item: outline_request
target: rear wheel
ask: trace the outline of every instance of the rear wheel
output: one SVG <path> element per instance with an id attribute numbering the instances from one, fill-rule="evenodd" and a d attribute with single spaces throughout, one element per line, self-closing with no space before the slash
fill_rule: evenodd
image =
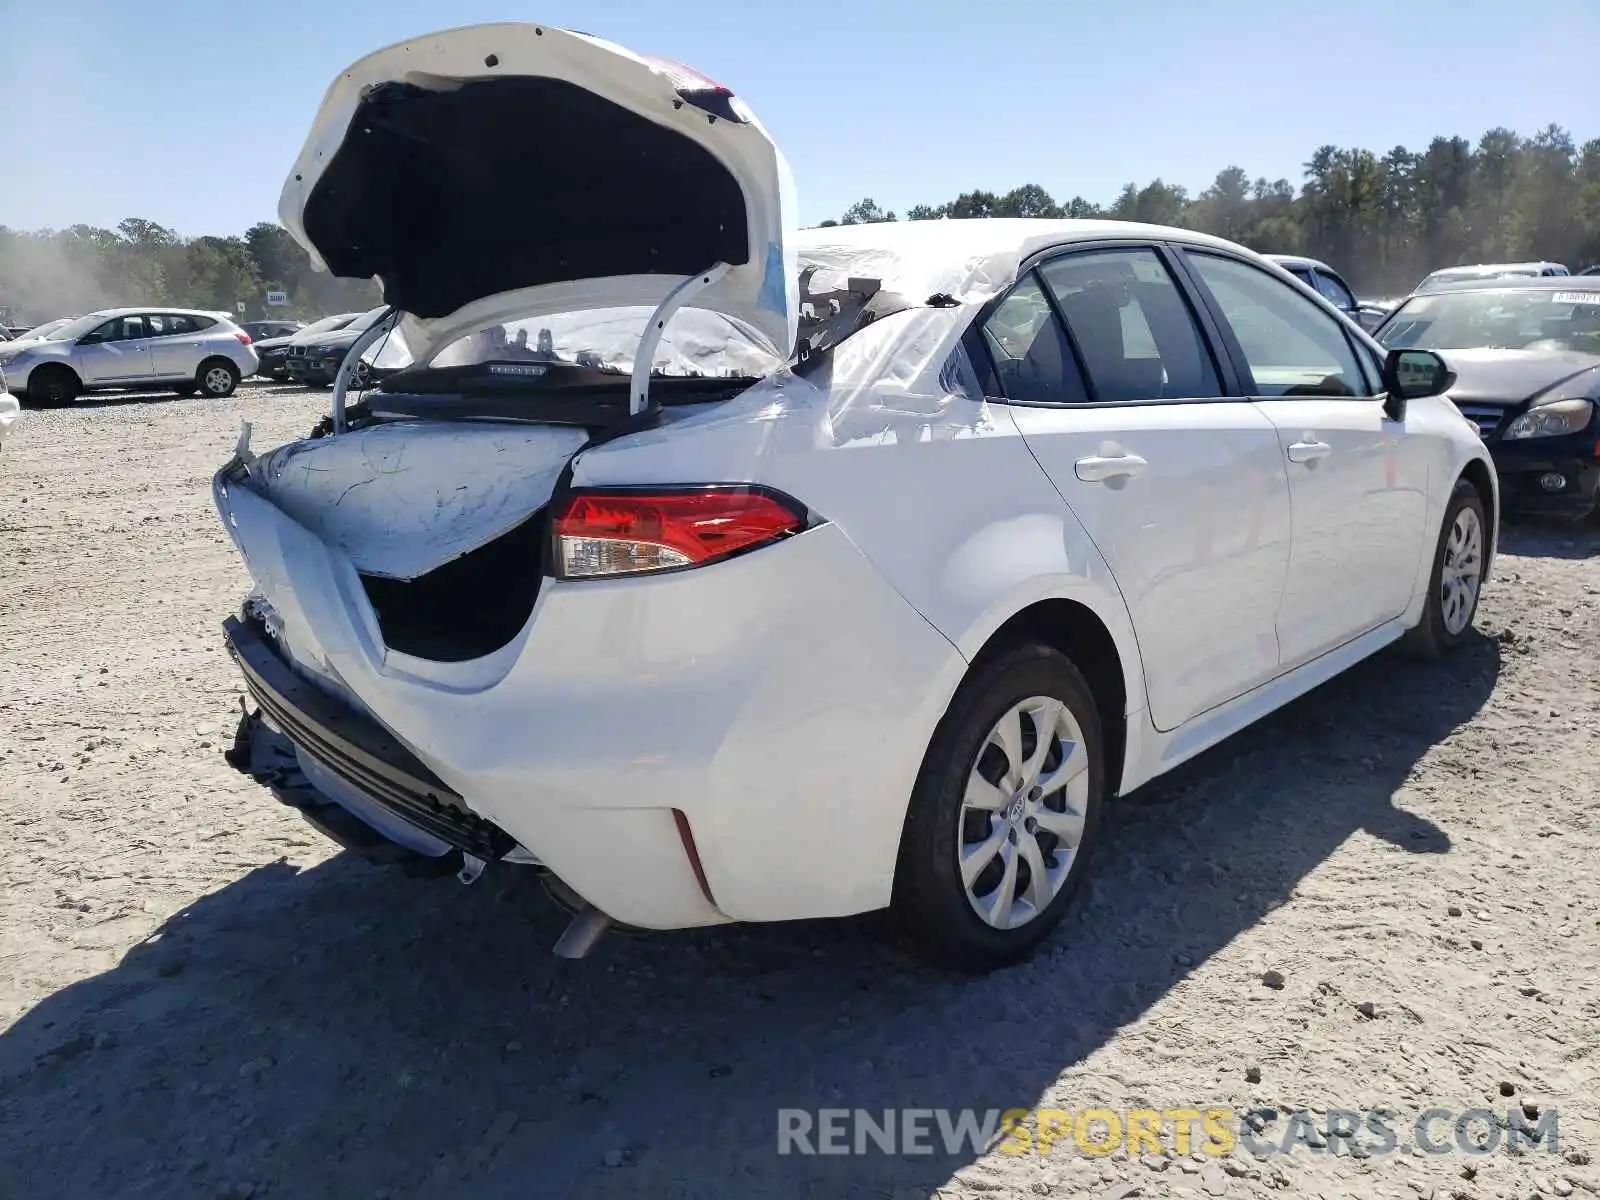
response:
<path id="1" fill-rule="evenodd" d="M 1483 503 L 1475 486 L 1465 479 L 1457 481 L 1446 510 L 1434 556 L 1427 601 L 1419 624 L 1406 635 L 1405 647 L 1422 658 L 1436 659 L 1460 645 L 1469 637 L 1479 598 L 1488 553 L 1488 525 Z"/>
<path id="2" fill-rule="evenodd" d="M 232 394 L 240 382 L 240 372 L 234 364 L 224 359 L 210 359 L 201 364 L 196 377 L 196 386 L 207 396 L 213 398 L 224 398 Z"/>
<path id="3" fill-rule="evenodd" d="M 1098 830 L 1104 782 L 1102 729 L 1090 689 L 1072 662 L 1053 648 L 1029 643 L 1004 650 L 978 665 L 961 688 L 933 737 L 911 800 L 896 874 L 894 908 L 918 952 L 935 963 L 971 971 L 988 970 L 1026 958 L 1061 920 L 1082 880 Z"/>
<path id="4" fill-rule="evenodd" d="M 81 389 L 80 381 L 69 368 L 55 365 L 45 365 L 37 368 L 29 375 L 27 393 L 34 404 L 40 407 L 54 407 L 69 404 L 76 398 Z"/>

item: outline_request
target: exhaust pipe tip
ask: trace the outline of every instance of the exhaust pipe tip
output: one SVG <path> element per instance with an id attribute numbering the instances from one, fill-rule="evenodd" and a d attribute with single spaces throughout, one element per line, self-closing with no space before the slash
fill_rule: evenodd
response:
<path id="1" fill-rule="evenodd" d="M 555 945 L 553 951 L 556 956 L 567 959 L 578 959 L 585 958 L 612 924 L 611 918 L 594 906 L 585 904 L 575 915 Z"/>

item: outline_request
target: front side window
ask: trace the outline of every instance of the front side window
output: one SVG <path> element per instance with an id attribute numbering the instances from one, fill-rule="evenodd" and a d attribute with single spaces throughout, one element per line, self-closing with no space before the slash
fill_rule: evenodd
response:
<path id="1" fill-rule="evenodd" d="M 83 337 L 82 341 L 91 344 L 141 339 L 147 336 L 145 322 L 143 316 L 127 316 L 109 319 Z"/>
<path id="2" fill-rule="evenodd" d="M 1370 394 L 1368 382 L 1337 318 L 1268 273 L 1238 260 L 1189 250 L 1189 260 L 1209 290 L 1233 332 L 1253 377 L 1252 395 L 1267 397 L 1293 397 L 1310 396 L 1351 397 Z"/>
<path id="3" fill-rule="evenodd" d="M 1065 337 L 1035 274 L 1029 273 L 1004 298 L 983 325 L 983 338 L 992 360 L 1003 396 L 1022 403 L 1083 403 L 1089 398 Z"/>
<path id="4" fill-rule="evenodd" d="M 1095 400 L 1106 403 L 1179 398 L 1212 398 L 1222 395 L 1217 373 L 1184 298 L 1156 252 L 1142 248 L 1095 251 L 1067 255 L 1045 264 L 1039 271 L 1057 303 L 1082 359 Z"/>
<path id="5" fill-rule="evenodd" d="M 1339 309 L 1352 312 L 1356 307 L 1355 299 L 1347 287 L 1338 277 L 1318 270 L 1315 280 L 1316 289 Z"/>

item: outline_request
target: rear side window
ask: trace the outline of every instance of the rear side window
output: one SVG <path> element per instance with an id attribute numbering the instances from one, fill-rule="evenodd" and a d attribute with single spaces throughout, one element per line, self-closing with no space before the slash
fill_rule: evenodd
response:
<path id="1" fill-rule="evenodd" d="M 1022 403 L 1085 403 L 1089 398 L 1070 347 L 1035 274 L 1029 274 L 1012 289 L 983 325 L 983 339 L 991 357 L 1003 396 Z"/>
<path id="2" fill-rule="evenodd" d="M 1186 302 L 1157 254 L 1151 249 L 1118 249 L 1065 255 L 1046 264 L 1039 270 L 1058 306 L 1080 354 L 1096 401 L 1108 403 L 1163 399 L 1212 398 L 1222 395 L 1218 375 Z"/>
<path id="3" fill-rule="evenodd" d="M 1333 275 L 1318 271 L 1316 275 L 1315 286 L 1318 291 L 1337 307 L 1347 311 L 1355 309 L 1356 305 L 1353 295 L 1342 281 Z"/>
<path id="4" fill-rule="evenodd" d="M 1232 330 L 1254 378 L 1254 395 L 1265 397 L 1300 396 L 1350 397 L 1368 394 L 1367 379 L 1339 320 L 1297 291 L 1262 270 L 1236 260 L 1188 250 L 1189 258 Z"/>

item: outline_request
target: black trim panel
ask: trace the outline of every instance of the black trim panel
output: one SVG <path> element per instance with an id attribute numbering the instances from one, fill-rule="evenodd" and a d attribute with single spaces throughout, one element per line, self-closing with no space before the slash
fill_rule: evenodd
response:
<path id="1" fill-rule="evenodd" d="M 464 800 L 376 722 L 300 678 L 255 628 L 232 616 L 223 622 L 227 649 L 243 673 L 248 690 L 263 712 L 295 745 L 366 797 L 426 832 L 470 854 L 490 861 L 501 858 L 516 845 L 510 835 L 467 809 Z"/>

